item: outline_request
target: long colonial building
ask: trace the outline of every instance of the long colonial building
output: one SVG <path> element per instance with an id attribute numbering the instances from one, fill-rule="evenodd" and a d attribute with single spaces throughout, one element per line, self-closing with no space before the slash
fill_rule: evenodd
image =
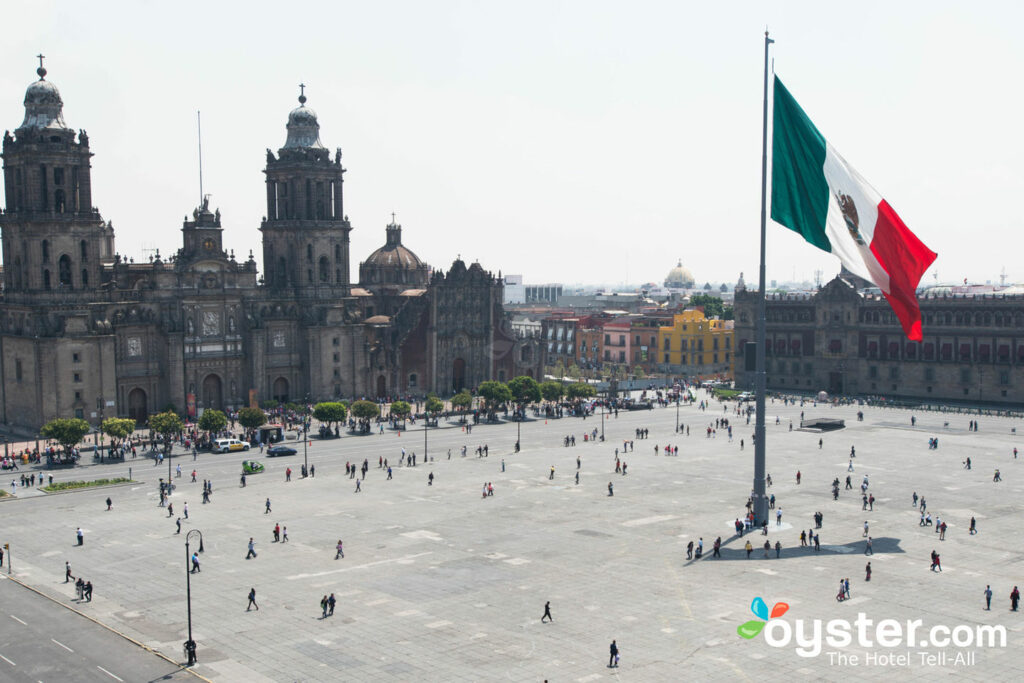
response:
<path id="1" fill-rule="evenodd" d="M 1024 401 L 1024 296 L 1017 287 L 986 294 L 960 294 L 949 288 L 926 291 L 919 298 L 922 315 L 923 342 L 908 341 L 884 297 L 856 289 L 852 279 L 839 276 L 811 295 L 769 295 L 767 303 L 766 352 L 768 388 L 774 391 L 828 392 L 837 395 L 871 395 L 939 402 L 959 401 L 1020 406 Z M 746 345 L 755 340 L 756 292 L 747 290 L 742 280 L 736 289 L 735 316 L 737 387 L 752 388 L 755 376 L 743 357 L 753 348 Z"/>
<path id="2" fill-rule="evenodd" d="M 447 271 L 434 270 L 403 245 L 401 225 L 387 225 L 385 244 L 359 265 L 358 282 L 351 282 L 349 248 L 352 225 L 344 211 L 341 149 L 332 152 L 321 143 L 319 121 L 303 95 L 288 116 L 286 142 L 276 153 L 266 150 L 266 215 L 261 225 L 265 274 L 260 278 L 253 254 L 238 259 L 223 243 L 220 213 L 204 203 L 181 223 L 181 246 L 171 255 L 137 263 L 116 253 L 113 227 L 93 206 L 90 175 L 92 152 L 87 134 L 64 124 L 62 98 L 42 67 L 26 92 L 22 125 L 2 139 L 5 205 L 0 215 L 3 255 L 3 294 L 0 300 L 0 422 L 18 430 L 34 430 L 51 418 L 77 416 L 95 423 L 114 414 L 141 420 L 170 404 L 194 416 L 206 408 L 234 409 L 258 400 L 309 400 L 452 392 L 491 379 L 505 380 L 520 373 L 540 377 L 544 351 L 537 341 L 515 335 L 502 308 L 502 277 L 456 259 Z"/>

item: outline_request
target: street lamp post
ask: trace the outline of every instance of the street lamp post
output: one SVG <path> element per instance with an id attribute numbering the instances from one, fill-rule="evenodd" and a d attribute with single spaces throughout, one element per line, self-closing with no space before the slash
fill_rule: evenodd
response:
<path id="1" fill-rule="evenodd" d="M 679 431 L 679 415 L 680 399 L 680 395 L 677 391 L 676 404 L 677 411 L 676 414 L 676 428 L 675 430 L 677 434 Z"/>
<path id="2" fill-rule="evenodd" d="M 602 401 L 601 408 L 601 441 L 603 442 L 605 439 L 604 431 L 605 417 L 604 404 Z"/>
<path id="3" fill-rule="evenodd" d="M 186 574 L 187 596 L 188 634 L 188 639 L 184 645 L 187 657 L 188 666 L 192 666 L 197 662 L 196 653 L 196 644 L 193 639 L 192 630 L 191 605 L 190 576 L 190 537 L 194 534 L 199 534 L 199 547 L 198 552 L 203 552 L 202 532 L 197 529 L 193 529 L 188 532 L 186 536 Z"/>
<path id="4" fill-rule="evenodd" d="M 429 462 L 428 451 L 428 436 L 429 416 L 425 410 L 424 419 L 424 455 L 423 462 L 425 463 Z"/>

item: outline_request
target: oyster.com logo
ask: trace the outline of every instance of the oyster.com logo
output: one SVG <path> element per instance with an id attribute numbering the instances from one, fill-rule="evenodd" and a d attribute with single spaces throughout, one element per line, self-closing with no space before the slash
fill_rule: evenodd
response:
<path id="1" fill-rule="evenodd" d="M 784 602 L 775 603 L 770 612 L 764 600 L 760 597 L 756 597 L 752 602 L 751 607 L 751 612 L 759 618 L 748 621 L 738 627 L 737 632 L 740 636 L 746 639 L 752 639 L 759 635 L 769 620 L 783 616 L 789 609 L 789 605 Z"/>

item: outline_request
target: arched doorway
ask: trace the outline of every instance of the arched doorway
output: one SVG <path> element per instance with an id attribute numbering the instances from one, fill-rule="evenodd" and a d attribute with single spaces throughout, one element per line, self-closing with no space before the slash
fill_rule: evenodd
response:
<path id="1" fill-rule="evenodd" d="M 283 377 L 279 377 L 273 382 L 272 398 L 280 403 L 285 403 L 288 401 L 289 385 L 287 379 Z"/>
<path id="2" fill-rule="evenodd" d="M 533 378 L 534 376 L 532 368 L 528 368 L 526 371 L 526 376 Z"/>
<path id="3" fill-rule="evenodd" d="M 220 377 L 214 374 L 210 374 L 203 380 L 202 387 L 202 407 L 205 409 L 216 409 L 221 410 L 223 405 L 222 384 Z"/>
<path id="4" fill-rule="evenodd" d="M 458 392 L 465 388 L 465 375 L 466 371 L 464 358 L 456 358 L 453 362 L 453 369 L 452 371 L 453 383 L 452 387 L 454 392 Z"/>
<path id="5" fill-rule="evenodd" d="M 146 392 L 140 388 L 135 388 L 128 395 L 128 417 L 135 420 L 137 425 L 143 425 L 148 418 L 148 409 Z"/>
<path id="6" fill-rule="evenodd" d="M 386 379 L 384 375 L 379 375 L 377 381 L 377 397 L 384 397 L 386 394 Z"/>

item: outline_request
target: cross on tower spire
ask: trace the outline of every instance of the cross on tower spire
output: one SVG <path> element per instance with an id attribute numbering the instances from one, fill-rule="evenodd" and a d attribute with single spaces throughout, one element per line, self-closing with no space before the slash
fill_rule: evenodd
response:
<path id="1" fill-rule="evenodd" d="M 298 100 L 303 106 L 306 102 L 306 98 L 304 94 L 304 88 L 306 87 L 304 83 L 300 83 L 299 88 L 300 86 L 300 95 Z"/>
<path id="2" fill-rule="evenodd" d="M 39 60 L 39 68 L 37 69 L 37 73 L 42 81 L 43 80 L 47 72 L 43 65 L 43 61 L 46 57 L 41 53 L 36 56 Z"/>
<path id="3" fill-rule="evenodd" d="M 391 213 L 392 219 L 392 225 L 396 224 L 395 223 L 395 219 L 396 215 L 395 212 L 393 212 Z"/>

